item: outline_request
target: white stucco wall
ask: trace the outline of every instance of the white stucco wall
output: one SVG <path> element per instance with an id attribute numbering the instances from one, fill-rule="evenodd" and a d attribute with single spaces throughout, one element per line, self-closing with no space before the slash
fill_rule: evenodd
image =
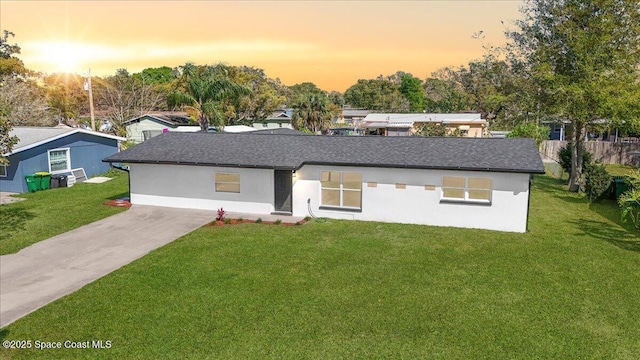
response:
<path id="1" fill-rule="evenodd" d="M 305 166 L 297 171 L 293 192 L 293 216 L 308 216 L 309 202 L 314 216 L 322 217 L 446 226 L 477 228 L 516 232 L 526 232 L 529 174 L 433 170 L 319 166 Z M 325 170 L 361 172 L 363 181 L 362 194 L 362 212 L 320 209 L 320 173 Z M 490 205 L 466 203 L 441 202 L 442 176 L 457 176 L 488 177 L 492 179 L 492 201 Z M 406 189 L 396 189 L 396 183 L 406 184 Z M 425 185 L 434 185 L 436 190 L 425 190 Z M 376 182 L 378 187 L 368 187 L 367 182 Z"/>
<path id="2" fill-rule="evenodd" d="M 228 211 L 237 212 L 248 212 L 258 214 L 269 214 L 274 211 L 274 171 L 269 169 L 255 169 L 178 165 L 130 164 L 131 194 L 131 200 L 132 204 L 215 210 L 221 207 Z M 215 172 L 240 174 L 240 193 L 215 192 Z"/>
<path id="3" fill-rule="evenodd" d="M 516 232 L 525 232 L 526 228 L 529 193 L 529 174 L 523 174 L 440 170 L 395 169 L 306 165 L 298 170 L 294 179 L 292 204 L 294 216 L 308 216 L 310 207 L 314 216 L 332 218 L 474 228 Z M 223 207 L 228 211 L 268 214 L 274 211 L 274 171 L 269 169 L 254 169 L 177 165 L 131 164 L 131 202 L 136 204 L 214 210 Z M 320 173 L 325 170 L 358 172 L 362 173 L 362 211 L 353 211 L 320 209 Z M 492 204 L 454 203 L 441 201 L 443 176 L 487 177 L 492 179 Z M 240 173 L 240 193 L 215 192 L 215 172 Z M 396 189 L 396 183 L 407 184 L 405 189 Z M 368 181 L 377 183 L 377 187 L 367 187 Z M 436 190 L 425 190 L 425 185 L 432 185 Z"/>

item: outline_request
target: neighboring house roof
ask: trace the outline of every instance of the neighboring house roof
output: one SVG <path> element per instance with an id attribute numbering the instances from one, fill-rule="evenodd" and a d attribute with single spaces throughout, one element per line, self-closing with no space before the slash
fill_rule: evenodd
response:
<path id="1" fill-rule="evenodd" d="M 262 121 L 291 121 L 292 117 L 293 116 L 289 114 L 284 110 L 279 110 L 281 111 L 277 111 L 273 112 L 269 117 Z"/>
<path id="2" fill-rule="evenodd" d="M 494 138 L 504 138 L 512 131 L 489 131 L 489 135 Z"/>
<path id="3" fill-rule="evenodd" d="M 284 135 L 310 135 L 312 134 L 305 133 L 294 129 L 286 128 L 274 128 L 272 129 L 259 129 L 255 131 L 251 132 L 246 132 L 247 134 L 256 135 L 269 135 L 273 134 Z"/>
<path id="4" fill-rule="evenodd" d="M 346 118 L 349 117 L 364 117 L 368 115 L 373 112 L 373 110 L 361 109 L 343 109 L 341 115 Z"/>
<path id="5" fill-rule="evenodd" d="M 235 133 L 250 132 L 258 130 L 256 128 L 244 125 L 228 125 L 230 126 L 225 126 L 221 128 L 222 132 L 227 133 Z"/>
<path id="6" fill-rule="evenodd" d="M 171 130 L 171 131 L 182 132 L 197 132 L 201 131 L 201 130 L 200 126 L 177 126 L 177 127 Z"/>
<path id="7" fill-rule="evenodd" d="M 145 119 L 151 120 L 159 123 L 173 128 L 177 126 L 182 126 L 186 125 L 197 126 L 197 124 L 192 123 L 186 115 L 178 114 L 145 114 L 126 121 L 122 123 L 125 126 L 132 123 L 139 122 Z"/>
<path id="8" fill-rule="evenodd" d="M 181 164 L 236 167 L 284 169 L 298 169 L 306 164 L 400 168 L 440 169 L 528 173 L 544 173 L 543 165 L 535 143 L 532 139 L 505 139 L 438 137 L 385 137 L 371 136 L 355 137 L 327 136 L 294 136 L 274 134 L 270 136 L 240 136 L 232 134 L 182 133 L 169 132 L 153 138 L 143 143 L 102 160 L 112 162 L 170 164 Z"/>
<path id="9" fill-rule="evenodd" d="M 30 149 L 55 140 L 77 133 L 87 134 L 121 141 L 126 141 L 126 138 L 79 128 L 45 127 L 14 127 L 10 132 L 10 136 L 17 136 L 19 141 L 13 148 L 11 153 L 3 154 L 6 156 Z"/>
<path id="10" fill-rule="evenodd" d="M 417 122 L 437 122 L 445 124 L 463 123 L 467 124 L 472 123 L 486 123 L 486 120 L 482 119 L 480 113 L 460 113 L 452 114 L 430 113 L 373 113 L 366 116 L 363 120 L 364 122 L 379 123 L 387 123 L 391 126 L 397 126 L 410 124 L 410 126 Z"/>

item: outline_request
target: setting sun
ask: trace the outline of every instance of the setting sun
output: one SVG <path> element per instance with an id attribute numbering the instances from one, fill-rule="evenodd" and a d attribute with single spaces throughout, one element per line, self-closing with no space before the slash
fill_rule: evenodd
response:
<path id="1" fill-rule="evenodd" d="M 27 44 L 31 47 L 33 61 L 39 63 L 46 64 L 50 72 L 62 72 L 79 73 L 86 70 L 91 64 L 105 55 L 105 49 L 100 49 L 97 47 L 81 43 L 67 42 L 50 41 L 48 42 L 36 42 Z"/>

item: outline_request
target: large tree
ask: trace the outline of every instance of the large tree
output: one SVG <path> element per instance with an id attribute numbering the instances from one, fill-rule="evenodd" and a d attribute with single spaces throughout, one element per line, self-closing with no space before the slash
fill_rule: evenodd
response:
<path id="1" fill-rule="evenodd" d="M 2 155 L 11 152 L 12 148 L 18 141 L 17 137 L 9 135 L 13 125 L 12 120 L 15 102 L 9 99 L 16 99 L 16 93 L 14 85 L 16 80 L 15 77 L 26 72 L 23 62 L 13 55 L 20 53 L 20 47 L 16 44 L 9 44 L 8 40 L 9 36 L 16 36 L 11 32 L 4 29 L 2 37 L 0 35 L 0 164 L 6 165 L 9 161 Z"/>
<path id="2" fill-rule="evenodd" d="M 326 93 L 315 84 L 311 82 L 304 82 L 288 86 L 287 99 L 287 104 L 291 106 L 302 101 L 307 98 L 309 94 L 321 94 Z"/>
<path id="3" fill-rule="evenodd" d="M 569 185 L 570 191 L 578 191 L 582 177 L 582 154 L 586 128 L 594 120 L 607 119 L 615 123 L 639 121 L 638 105 L 640 53 L 640 3 L 636 0 L 528 0 L 522 10 L 524 18 L 516 22 L 516 28 L 506 34 L 513 45 L 510 59 L 513 65 L 527 69 L 530 77 L 537 85 L 539 101 L 552 113 L 560 116 L 571 123 L 572 158 Z"/>
<path id="4" fill-rule="evenodd" d="M 162 104 L 166 99 L 160 91 L 157 91 L 153 81 L 145 81 L 142 76 L 130 75 L 126 69 L 118 69 L 115 75 L 110 76 L 103 80 L 97 81 L 95 86 L 96 98 L 101 108 L 106 109 L 106 118 L 110 121 L 113 131 L 120 136 L 126 136 L 126 130 L 123 123 L 133 118 L 159 109 Z"/>
<path id="5" fill-rule="evenodd" d="M 230 79 L 228 72 L 223 65 L 211 66 L 198 66 L 191 63 L 187 63 L 182 68 L 182 74 L 180 80 L 180 87 L 169 94 L 168 99 L 168 104 L 170 108 L 177 106 L 184 106 L 185 111 L 189 114 L 193 121 L 197 121 L 200 126 L 202 131 L 207 131 L 209 126 L 212 122 L 216 125 L 221 126 L 225 126 L 225 118 L 222 107 L 222 101 L 228 97 L 247 95 L 252 93 L 251 89 L 237 83 Z"/>
<path id="6" fill-rule="evenodd" d="M 410 102 L 401 91 L 401 80 L 397 73 L 386 77 L 381 75 L 375 79 L 360 79 L 345 92 L 344 97 L 345 103 L 356 108 L 361 108 L 386 112 L 410 112 Z"/>
<path id="7" fill-rule="evenodd" d="M 433 72 L 430 77 L 425 80 L 423 84 L 425 91 L 425 96 L 424 105 L 427 112 L 453 113 L 471 109 L 468 96 L 463 87 L 457 79 L 455 70 L 445 67 Z"/>
<path id="8" fill-rule="evenodd" d="M 404 97 L 409 101 L 410 111 L 415 112 L 422 112 L 425 108 L 425 90 L 423 86 L 423 82 L 418 78 L 414 77 L 410 74 L 404 74 L 401 76 L 400 91 Z"/>
<path id="9" fill-rule="evenodd" d="M 44 87 L 47 93 L 48 104 L 51 111 L 59 123 L 64 123 L 70 125 L 75 125 L 81 114 L 85 114 L 89 112 L 89 108 L 88 93 L 84 89 L 85 78 L 79 75 L 63 73 L 56 73 L 43 77 Z"/>
<path id="10" fill-rule="evenodd" d="M 38 86 L 35 81 L 27 80 L 18 77 L 6 76 L 0 79 L 0 108 L 4 117 L 11 121 L 11 125 L 16 126 L 50 126 L 55 124 L 54 116 L 47 109 L 46 95 L 43 89 Z"/>
<path id="11" fill-rule="evenodd" d="M 12 32 L 7 30 L 3 30 L 3 33 L 0 37 L 0 77 L 4 78 L 8 76 L 26 75 L 31 72 L 25 68 L 22 61 L 14 55 L 20 54 L 20 47 L 16 44 L 9 44 L 9 36 L 13 37 L 16 35 Z"/>
<path id="12" fill-rule="evenodd" d="M 278 109 L 282 109 L 285 104 L 287 89 L 278 79 L 272 79 L 268 77 L 262 69 L 246 66 L 235 66 L 219 65 L 224 67 L 229 76 L 230 80 L 251 90 L 251 92 L 238 96 L 231 96 L 226 98 L 222 101 L 225 117 L 229 123 L 234 124 L 250 123 L 251 122 L 265 119 Z"/>
<path id="13" fill-rule="evenodd" d="M 331 123 L 332 115 L 327 95 L 325 93 L 309 92 L 298 97 L 298 101 L 293 105 L 294 109 L 293 115 L 294 125 L 299 129 L 305 129 L 314 133 L 328 129 Z"/>

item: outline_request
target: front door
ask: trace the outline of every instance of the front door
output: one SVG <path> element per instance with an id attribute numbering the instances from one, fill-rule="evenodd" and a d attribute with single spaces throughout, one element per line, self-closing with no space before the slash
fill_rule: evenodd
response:
<path id="1" fill-rule="evenodd" d="M 292 170 L 274 170 L 275 196 L 275 211 L 279 212 L 292 213 Z"/>

